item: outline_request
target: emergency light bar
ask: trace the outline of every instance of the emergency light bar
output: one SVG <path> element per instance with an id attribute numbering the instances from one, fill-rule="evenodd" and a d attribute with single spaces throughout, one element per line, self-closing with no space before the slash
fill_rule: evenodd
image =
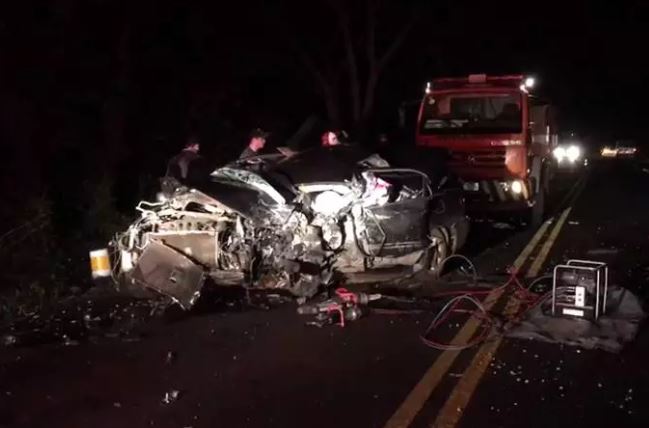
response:
<path id="1" fill-rule="evenodd" d="M 453 89 L 467 87 L 502 87 L 519 88 L 525 91 L 532 88 L 535 84 L 535 78 L 531 76 L 517 75 L 491 76 L 483 73 L 481 74 L 471 74 L 465 77 L 443 78 L 433 79 L 432 86 L 437 90 L 442 89 Z M 428 90 L 429 86 L 427 86 L 427 94 Z"/>

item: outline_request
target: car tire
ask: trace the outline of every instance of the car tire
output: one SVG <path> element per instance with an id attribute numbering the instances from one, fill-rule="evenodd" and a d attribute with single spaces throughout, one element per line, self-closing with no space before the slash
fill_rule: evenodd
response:
<path id="1" fill-rule="evenodd" d="M 450 255 L 451 247 L 449 236 L 445 229 L 439 227 L 435 227 L 431 229 L 429 236 L 431 241 L 429 249 L 427 251 L 427 269 L 436 278 L 441 275 L 443 266 L 442 264 L 446 258 Z"/>

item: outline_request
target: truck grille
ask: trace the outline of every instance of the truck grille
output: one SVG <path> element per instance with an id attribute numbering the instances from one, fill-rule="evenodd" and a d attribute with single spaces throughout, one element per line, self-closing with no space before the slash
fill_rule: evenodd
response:
<path id="1" fill-rule="evenodd" d="M 496 149 L 461 151 L 451 151 L 451 162 L 457 166 L 465 166 L 488 167 L 500 168 L 505 166 L 506 154 L 506 148 L 498 148 Z"/>

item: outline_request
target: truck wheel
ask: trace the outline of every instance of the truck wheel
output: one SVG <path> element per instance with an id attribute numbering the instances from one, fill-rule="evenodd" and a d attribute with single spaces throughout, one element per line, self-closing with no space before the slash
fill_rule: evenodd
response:
<path id="1" fill-rule="evenodd" d="M 431 242 L 427 255 L 428 261 L 427 266 L 430 273 L 436 278 L 441 275 L 442 267 L 442 262 L 449 256 L 450 244 L 448 235 L 441 227 L 436 227 L 431 230 L 429 237 Z"/>

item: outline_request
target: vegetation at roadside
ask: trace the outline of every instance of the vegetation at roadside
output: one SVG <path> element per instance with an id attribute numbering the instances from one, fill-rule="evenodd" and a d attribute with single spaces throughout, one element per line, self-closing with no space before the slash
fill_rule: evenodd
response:
<path id="1" fill-rule="evenodd" d="M 0 274 L 0 322 L 8 322 L 32 313 L 46 309 L 63 298 L 82 292 L 93 285 L 90 276 L 88 251 L 105 246 L 113 235 L 128 224 L 129 215 L 118 211 L 113 193 L 114 185 L 110 178 L 104 176 L 95 181 L 86 181 L 80 188 L 84 190 L 76 201 L 78 205 L 73 209 L 61 202 L 71 195 L 57 195 L 50 192 L 26 202 L 23 209 L 18 212 L 6 212 L 2 214 L 8 227 L 0 232 L 0 256 L 4 262 Z"/>

